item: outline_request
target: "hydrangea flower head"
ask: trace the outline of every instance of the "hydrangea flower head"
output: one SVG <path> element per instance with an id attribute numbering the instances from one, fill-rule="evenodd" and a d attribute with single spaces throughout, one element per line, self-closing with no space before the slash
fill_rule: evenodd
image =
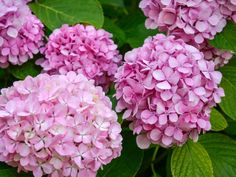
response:
<path id="1" fill-rule="evenodd" d="M 14 65 L 19 65 L 27 61 L 28 59 L 33 58 L 33 54 L 39 53 L 39 49 L 43 43 L 43 25 L 31 12 L 24 0 L 1 0 L 0 3 L 0 55 L 1 53 L 0 60 L 0 67 L 6 68 L 10 63 Z"/>
<path id="2" fill-rule="evenodd" d="M 181 145 L 186 142 L 189 137 L 196 141 L 199 133 L 207 131 L 211 129 L 211 125 L 209 120 L 210 116 L 211 107 L 220 102 L 224 93 L 223 89 L 218 87 L 222 76 L 220 72 L 214 70 L 214 62 L 205 60 L 202 53 L 194 47 L 186 44 L 183 40 L 177 39 L 173 36 L 167 36 L 160 34 L 146 39 L 143 46 L 126 53 L 124 65 L 119 68 L 116 76 L 116 96 L 118 103 L 116 108 L 118 112 L 124 111 L 123 118 L 131 121 L 130 126 L 134 133 L 138 134 L 137 139 L 137 143 L 140 148 L 147 148 L 150 143 L 159 144 L 164 147 L 169 147 L 173 145 Z"/>
<path id="3" fill-rule="evenodd" d="M 226 25 L 226 21 L 223 15 L 220 10 L 220 5 L 214 0 L 141 0 L 139 7 L 143 10 L 144 14 L 148 17 L 145 24 L 147 28 L 151 28 L 153 29 L 157 27 L 163 31 L 168 31 L 166 32 L 172 33 L 172 31 L 179 30 L 181 29 L 183 33 L 190 35 L 194 39 L 196 43 L 203 43 L 205 39 L 213 39 L 216 33 L 221 32 Z"/>
<path id="4" fill-rule="evenodd" d="M 56 29 L 50 36 L 47 44 L 45 50 L 45 55 L 46 59 L 42 61 L 39 61 L 39 63 L 43 68 L 45 72 L 52 73 L 57 73 L 64 74 L 70 71 L 75 71 L 75 72 L 84 74 L 88 79 L 94 79 L 96 84 L 104 87 L 108 87 L 110 83 L 114 78 L 114 74 L 116 73 L 121 57 L 117 49 L 117 45 L 113 42 L 111 34 L 102 29 L 97 30 L 92 26 L 84 26 L 79 24 L 71 27 L 67 25 L 63 25 L 60 29 Z"/>
<path id="5" fill-rule="evenodd" d="M 82 75 L 70 72 L 65 75 L 55 75 L 41 74 L 34 78 L 28 76 L 25 80 L 15 82 L 11 88 L 2 89 L 0 99 L 0 161 L 5 162 L 11 166 L 18 167 L 18 171 L 32 171 L 35 177 L 42 177 L 44 174 L 52 177 L 60 177 L 64 176 L 73 177 L 83 177 L 87 176 L 92 177 L 96 175 L 96 171 L 103 165 L 110 163 L 112 159 L 120 156 L 122 138 L 120 134 L 121 130 L 120 124 L 117 121 L 117 115 L 111 108 L 111 103 L 108 97 L 106 97 L 101 87 L 94 87 L 94 81 L 90 81 Z"/>

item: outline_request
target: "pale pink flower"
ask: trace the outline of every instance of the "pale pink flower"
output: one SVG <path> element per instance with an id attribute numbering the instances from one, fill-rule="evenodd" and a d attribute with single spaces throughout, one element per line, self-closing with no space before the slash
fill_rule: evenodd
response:
<path id="1" fill-rule="evenodd" d="M 7 68 L 9 64 L 18 65 L 25 63 L 29 59 L 33 58 L 33 55 L 39 53 L 39 49 L 43 44 L 43 25 L 37 17 L 33 15 L 24 0 L 1 0 L 0 3 L 0 51 L 1 55 L 0 58 L 0 67 Z"/>
<path id="2" fill-rule="evenodd" d="M 166 36 L 162 34 L 155 35 L 157 36 L 147 38 L 142 47 L 133 49 L 125 54 L 125 60 L 124 65 L 119 68 L 116 77 L 115 85 L 116 91 L 116 97 L 118 100 L 117 111 L 124 111 L 123 118 L 131 122 L 130 127 L 137 136 L 137 143 L 140 148 L 148 148 L 151 143 L 158 144 L 165 147 L 169 147 L 175 145 L 182 145 L 190 138 L 196 141 L 199 133 L 211 130 L 210 117 L 211 108 L 221 101 L 221 97 L 224 96 L 224 91 L 219 86 L 222 76 L 220 72 L 214 70 L 214 62 L 205 60 L 203 54 L 196 48 L 187 44 L 182 39 L 177 39 L 173 36 Z"/>
<path id="3" fill-rule="evenodd" d="M 53 177 L 71 176 L 74 177 L 82 176 L 95 177 L 97 172 L 102 166 L 111 162 L 111 160 L 119 156 L 121 152 L 121 127 L 117 120 L 117 115 L 112 109 L 111 101 L 106 97 L 101 87 L 94 87 L 94 81 L 88 79 L 84 76 L 71 71 L 64 75 L 55 75 L 41 74 L 34 78 L 28 76 L 25 80 L 14 82 L 13 86 L 8 88 L 2 89 L 0 99 L 0 161 L 4 162 L 15 167 L 17 166 L 19 171 L 31 171 L 35 177 L 39 177 L 46 175 Z"/>
<path id="4" fill-rule="evenodd" d="M 121 55 L 119 55 L 119 51 L 117 49 L 117 45 L 113 42 L 111 34 L 102 29 L 96 29 L 92 26 L 84 26 L 79 24 L 71 27 L 67 25 L 63 25 L 60 29 L 57 29 L 50 35 L 49 40 L 45 48 L 45 60 L 39 60 L 38 62 L 43 68 L 44 72 L 47 72 L 51 74 L 59 73 L 61 74 L 65 74 L 70 71 L 75 71 L 75 72 L 84 74 L 87 78 L 95 80 L 95 84 L 102 86 L 106 89 L 111 83 L 114 79 L 114 75 L 116 72 L 121 59 Z"/>

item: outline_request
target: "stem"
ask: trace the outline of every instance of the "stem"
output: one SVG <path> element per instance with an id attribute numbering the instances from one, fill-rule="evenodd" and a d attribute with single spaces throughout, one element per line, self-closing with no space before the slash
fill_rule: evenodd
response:
<path id="1" fill-rule="evenodd" d="M 152 158 L 151 167 L 151 169 L 153 173 L 154 177 L 158 177 L 155 171 L 154 164 L 156 163 L 154 163 L 157 155 L 158 149 L 159 151 L 159 146 L 157 146 L 154 151 Z"/>

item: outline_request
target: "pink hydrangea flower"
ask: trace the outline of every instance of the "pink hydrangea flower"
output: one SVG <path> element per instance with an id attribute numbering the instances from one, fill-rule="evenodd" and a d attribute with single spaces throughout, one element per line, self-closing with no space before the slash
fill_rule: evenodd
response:
<path id="1" fill-rule="evenodd" d="M 94 81 L 90 81 L 82 75 L 78 75 L 74 72 L 70 72 L 65 75 L 56 75 L 50 76 L 47 74 L 41 74 L 34 78 L 28 76 L 25 80 L 15 82 L 11 88 L 2 89 L 0 99 L 0 161 L 1 161 L 18 168 L 19 171 L 32 171 L 35 177 L 39 177 L 46 175 L 53 177 L 62 177 L 66 176 L 71 177 L 95 177 L 97 170 L 104 165 L 110 163 L 112 159 L 118 157 L 121 152 L 121 144 L 122 138 L 120 134 L 121 130 L 120 124 L 117 121 L 117 114 L 112 110 L 110 100 L 105 95 L 101 87 L 94 87 Z"/>
<path id="2" fill-rule="evenodd" d="M 205 42 L 201 44 L 197 47 L 202 53 L 203 51 L 204 57 L 205 59 L 210 61 L 210 60 L 214 62 L 215 64 L 215 68 L 217 69 L 224 66 L 224 65 L 228 63 L 233 56 L 233 53 L 229 51 L 215 48 L 211 46 L 211 45 L 207 43 L 209 42 Z"/>
<path id="3" fill-rule="evenodd" d="M 176 30 L 182 30 L 182 33 L 185 33 L 189 35 L 194 39 L 196 43 L 203 43 L 205 39 L 213 39 L 216 34 L 217 33 L 222 31 L 226 24 L 226 20 L 220 10 L 220 5 L 214 0 L 141 0 L 139 7 L 143 10 L 144 14 L 148 17 L 145 24 L 147 28 L 153 28 L 151 29 L 158 28 L 163 31 L 167 31 L 171 33 Z"/>
<path id="4" fill-rule="evenodd" d="M 78 24 L 78 25 L 70 27 L 67 25 L 63 25 L 60 29 L 56 29 L 50 36 L 47 44 L 45 50 L 45 55 L 46 59 L 38 62 L 43 68 L 45 72 L 52 74 L 57 73 L 64 74 L 70 71 L 75 71 L 75 72 L 84 74 L 88 79 L 94 79 L 96 84 L 107 88 L 114 79 L 114 75 L 117 71 L 118 65 L 121 60 L 121 56 L 118 51 L 116 45 L 111 38 L 112 36 L 111 34 L 102 29 L 97 30 L 92 26 L 85 26 Z"/>
<path id="5" fill-rule="evenodd" d="M 223 66 L 228 63 L 233 56 L 233 53 L 230 51 L 225 50 L 221 49 L 218 49 L 211 46 L 207 40 L 204 40 L 204 42 L 200 44 L 196 43 L 189 35 L 185 34 L 183 34 L 181 30 L 179 31 L 176 30 L 176 31 L 171 34 L 178 38 L 179 38 L 183 40 L 188 44 L 193 46 L 200 50 L 204 55 L 204 59 L 211 61 L 213 61 L 215 64 L 215 68 L 217 69 Z"/>
<path id="6" fill-rule="evenodd" d="M 151 38 L 146 39 L 143 46 L 126 53 L 124 65 L 119 68 L 116 76 L 116 98 L 119 100 L 116 108 L 117 112 L 124 111 L 123 119 L 131 120 L 130 127 L 137 136 L 137 143 L 140 148 L 148 148 L 150 143 L 159 144 L 165 147 L 169 147 L 173 145 L 181 145 L 186 142 L 189 137 L 196 141 L 199 133 L 207 131 L 211 129 L 211 125 L 209 120 L 210 116 L 211 108 L 221 101 L 221 97 L 225 95 L 223 89 L 218 87 L 222 76 L 220 72 L 214 70 L 214 62 L 205 60 L 202 53 L 196 48 L 187 44 L 181 39 L 176 40 L 174 36 L 167 36 L 159 34 Z"/>
<path id="7" fill-rule="evenodd" d="M 217 0 L 217 1 L 220 5 L 220 10 L 221 12 L 226 18 L 231 19 L 236 23 L 236 1 L 234 0 Z"/>
<path id="8" fill-rule="evenodd" d="M 33 54 L 38 54 L 39 50 L 43 43 L 43 24 L 33 15 L 28 7 L 25 2 L 26 1 L 21 0 L 15 1 L 17 0 L 1 0 L 0 3 L 1 8 L 0 11 L 0 55 L 1 53 L 0 60 L 0 67 L 6 68 L 10 63 L 14 65 L 20 65 L 28 60 L 28 59 L 33 58 Z"/>

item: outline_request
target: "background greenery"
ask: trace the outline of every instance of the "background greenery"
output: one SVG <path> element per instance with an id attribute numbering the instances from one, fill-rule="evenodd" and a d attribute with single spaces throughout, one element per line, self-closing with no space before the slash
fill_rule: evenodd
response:
<path id="1" fill-rule="evenodd" d="M 226 95 L 223 99 L 221 104 L 211 112 L 212 131 L 206 134 L 200 136 L 199 142 L 195 143 L 189 141 L 181 147 L 174 147 L 169 149 L 165 149 L 154 145 L 146 150 L 141 150 L 137 148 L 135 138 L 127 127 L 127 123 L 119 119 L 122 124 L 123 130 L 123 149 L 121 157 L 112 161 L 112 163 L 106 166 L 98 172 L 98 177 L 196 177 L 236 177 L 236 100 L 236 58 L 234 57 L 229 64 L 220 69 L 223 74 L 222 86 L 225 90 Z M 46 34 L 49 35 L 54 29 L 59 27 L 63 24 L 68 24 L 72 25 L 78 23 L 91 24 L 99 28 L 103 28 L 112 33 L 115 41 L 119 46 L 119 50 L 123 54 L 133 48 L 141 46 L 145 38 L 159 32 L 156 30 L 147 30 L 144 26 L 145 17 L 138 7 L 139 0 L 41 0 L 37 0 L 39 1 L 30 3 L 30 7 L 37 17 L 38 16 L 44 24 Z M 0 88 L 11 86 L 13 81 L 23 79 L 28 75 L 35 76 L 40 73 L 41 68 L 34 64 L 35 60 L 41 57 L 39 54 L 34 60 L 29 61 L 21 66 L 10 66 L 7 70 L 0 69 Z M 222 33 L 218 34 L 214 40 L 210 41 L 212 45 L 218 48 L 230 50 L 236 53 L 236 25 L 229 21 L 227 26 Z M 30 177 L 33 175 L 24 173 L 18 174 L 15 169 L 4 164 L 0 164 L 0 177 Z M 108 95 L 113 100 L 113 107 L 117 101 L 112 97 L 115 89 L 111 89 Z"/>

